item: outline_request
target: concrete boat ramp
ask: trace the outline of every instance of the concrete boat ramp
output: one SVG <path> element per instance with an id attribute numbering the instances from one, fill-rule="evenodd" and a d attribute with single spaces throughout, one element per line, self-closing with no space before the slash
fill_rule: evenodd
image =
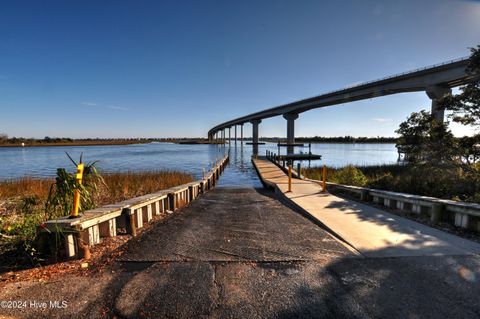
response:
<path id="1" fill-rule="evenodd" d="M 262 181 L 267 185 L 276 189 L 280 196 L 285 199 L 287 203 L 295 206 L 328 229 L 339 238 L 366 257 L 436 256 L 459 255 L 480 255 L 480 244 L 441 231 L 410 220 L 389 213 L 371 206 L 352 201 L 346 200 L 322 191 L 322 187 L 315 182 L 298 179 L 292 179 L 292 191 L 288 193 L 288 176 L 275 164 L 265 159 L 254 159 L 253 162 Z"/>

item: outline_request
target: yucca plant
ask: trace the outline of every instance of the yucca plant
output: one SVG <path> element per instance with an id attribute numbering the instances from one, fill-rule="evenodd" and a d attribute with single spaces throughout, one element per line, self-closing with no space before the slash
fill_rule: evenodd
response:
<path id="1" fill-rule="evenodd" d="M 69 215 L 73 207 L 73 199 L 75 190 L 79 190 L 81 195 L 79 212 L 82 212 L 95 207 L 95 201 L 94 196 L 100 185 L 105 184 L 103 179 L 96 168 L 97 161 L 85 163 L 82 184 L 77 183 L 75 173 L 70 173 L 64 168 L 58 168 L 54 184 L 51 185 L 45 207 L 45 211 L 47 219 Z M 74 161 L 70 155 L 66 153 L 71 162 L 77 167 L 78 163 Z M 83 152 L 80 157 L 79 163 L 82 163 Z"/>

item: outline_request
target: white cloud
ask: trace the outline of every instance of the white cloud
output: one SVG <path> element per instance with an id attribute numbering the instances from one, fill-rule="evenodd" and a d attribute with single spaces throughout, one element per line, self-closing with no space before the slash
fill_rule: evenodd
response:
<path id="1" fill-rule="evenodd" d="M 105 107 L 116 110 L 121 110 L 125 111 L 129 109 L 128 108 L 114 105 L 108 105 Z"/>
<path id="2" fill-rule="evenodd" d="M 373 118 L 372 120 L 379 123 L 385 123 L 390 122 L 393 120 L 389 118 Z"/>
<path id="3" fill-rule="evenodd" d="M 91 102 L 83 102 L 80 104 L 87 106 L 96 106 L 110 109 L 114 110 L 118 110 L 125 111 L 130 110 L 126 107 L 125 107 L 114 105 L 102 105 L 97 103 Z"/>

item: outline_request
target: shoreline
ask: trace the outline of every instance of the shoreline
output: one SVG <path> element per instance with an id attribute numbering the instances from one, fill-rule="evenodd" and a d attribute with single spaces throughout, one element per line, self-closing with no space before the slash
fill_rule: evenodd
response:
<path id="1" fill-rule="evenodd" d="M 14 144 L 8 143 L 0 144 L 0 148 L 16 148 L 39 147 L 50 147 L 73 146 L 106 146 L 143 144 L 158 143 L 164 143 L 187 144 L 224 144 L 220 142 L 214 142 L 198 140 L 191 140 L 193 141 L 185 140 L 148 140 L 144 141 L 140 140 L 131 141 L 127 141 L 88 141 L 58 142 L 35 143 L 31 144 L 25 143 L 24 145 L 20 144 Z"/>
<path id="2" fill-rule="evenodd" d="M 105 146 L 128 145 L 140 144 L 161 143 L 172 143 L 182 145 L 219 145 L 228 144 L 228 139 L 225 143 L 218 141 L 220 142 L 210 141 L 199 141 L 177 140 L 165 140 L 161 141 L 155 140 L 150 141 L 136 141 L 100 142 L 83 142 L 61 143 L 40 143 L 20 145 L 16 144 L 0 144 L 0 148 L 19 148 L 42 147 L 88 146 Z M 311 143 L 312 144 L 396 144 L 393 142 L 370 141 L 368 142 L 345 142 L 337 141 L 339 142 L 323 141 L 310 141 L 312 142 L 299 141 L 299 143 L 307 144 Z M 266 143 L 276 144 L 276 141 L 271 141 L 265 140 Z M 244 142 L 248 142 L 250 140 L 244 140 Z"/>

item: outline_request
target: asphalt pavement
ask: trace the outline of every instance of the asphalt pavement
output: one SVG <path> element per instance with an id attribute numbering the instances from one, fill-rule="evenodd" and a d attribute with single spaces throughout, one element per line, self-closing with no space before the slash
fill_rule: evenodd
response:
<path id="1" fill-rule="evenodd" d="M 462 256 L 429 256 L 366 258 L 297 211 L 283 205 L 272 192 L 266 190 L 218 188 L 202 196 L 184 208 L 152 226 L 126 244 L 125 253 L 116 263 L 116 269 L 85 276 L 67 275 L 44 282 L 31 281 L 11 283 L 1 286 L 0 300 L 18 300 L 48 302 L 53 300 L 66 301 L 67 308 L 47 308 L 0 309 L 0 317 L 43 318 L 296 318 L 480 318 L 480 259 L 478 255 Z"/>

